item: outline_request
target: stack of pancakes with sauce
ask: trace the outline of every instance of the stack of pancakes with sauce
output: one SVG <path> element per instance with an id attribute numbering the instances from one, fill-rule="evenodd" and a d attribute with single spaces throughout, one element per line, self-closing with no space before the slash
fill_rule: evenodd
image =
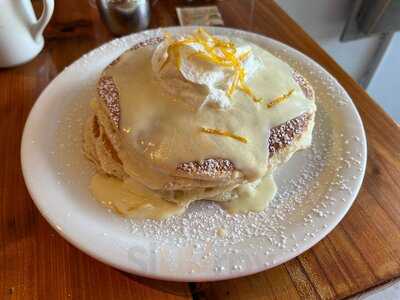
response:
<path id="1" fill-rule="evenodd" d="M 200 29 L 189 36 L 175 37 L 168 35 L 138 43 L 104 69 L 97 84 L 97 97 L 91 104 L 94 113 L 88 121 L 85 131 L 84 151 L 89 159 L 94 162 L 101 175 L 97 175 L 97 183 L 92 184 L 92 190 L 97 198 L 102 198 L 98 187 L 104 188 L 110 180 L 123 184 L 128 192 L 135 194 L 135 190 L 139 185 L 144 203 L 129 203 L 128 197 L 123 196 L 123 204 L 115 202 L 111 205 L 124 215 L 137 215 L 136 210 L 144 205 L 154 213 L 161 200 L 176 208 L 166 216 L 182 213 L 191 202 L 202 199 L 220 201 L 232 212 L 264 209 L 268 199 L 273 197 L 272 171 L 279 165 L 285 162 L 298 150 L 308 147 L 311 142 L 316 108 L 313 89 L 304 77 L 297 73 L 287 64 L 260 47 L 243 40 L 213 36 Z M 141 217 L 153 217 L 157 214 L 143 213 Z M 264 193 L 257 196 L 258 189 Z M 114 202 L 109 199 L 102 202 Z"/>

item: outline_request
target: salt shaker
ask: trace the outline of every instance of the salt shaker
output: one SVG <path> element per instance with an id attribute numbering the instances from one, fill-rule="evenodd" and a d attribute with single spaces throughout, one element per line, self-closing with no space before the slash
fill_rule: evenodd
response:
<path id="1" fill-rule="evenodd" d="M 149 0 L 97 0 L 97 5 L 103 20 L 112 33 L 116 35 L 124 35 L 146 29 L 149 25 L 150 19 L 150 7 Z"/>

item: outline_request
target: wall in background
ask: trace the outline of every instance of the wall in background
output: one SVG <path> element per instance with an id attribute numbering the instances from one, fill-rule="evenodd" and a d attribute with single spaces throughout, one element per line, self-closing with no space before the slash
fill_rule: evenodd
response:
<path id="1" fill-rule="evenodd" d="M 380 63 L 373 76 L 367 89 L 368 93 L 381 104 L 384 109 L 395 119 L 400 123 L 400 50 L 400 33 L 395 33 Z"/>
<path id="2" fill-rule="evenodd" d="M 379 36 L 371 37 L 354 41 L 344 42 L 340 42 L 340 37 L 347 19 L 351 12 L 353 1 L 349 0 L 277 0 L 277 2 L 282 8 L 302 26 L 304 30 L 308 33 L 357 81 L 361 81 L 368 70 L 369 63 L 377 50 L 380 42 Z"/>
<path id="3" fill-rule="evenodd" d="M 356 80 L 361 83 L 368 82 L 373 66 L 373 58 L 380 48 L 381 44 L 381 36 L 374 36 L 358 40 L 346 42 L 341 42 L 340 37 L 347 20 L 351 13 L 353 2 L 352 0 L 275 0 L 279 5 L 309 34 Z M 394 100 L 394 85 L 400 87 L 400 44 L 398 35 L 397 33 L 396 42 L 392 40 L 381 62 L 373 75 L 367 90 L 374 99 L 395 119 L 400 122 L 400 111 L 399 107 L 400 99 Z"/>

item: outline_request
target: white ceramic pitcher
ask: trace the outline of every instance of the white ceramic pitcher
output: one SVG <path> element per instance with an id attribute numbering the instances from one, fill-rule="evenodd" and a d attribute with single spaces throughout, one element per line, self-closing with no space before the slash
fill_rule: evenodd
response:
<path id="1" fill-rule="evenodd" d="M 43 31 L 50 19 L 54 9 L 54 0 L 43 0 L 43 11 L 39 20 L 37 20 L 30 0 L 0 0 L 0 67 L 9 67 L 18 65 L 29 61 L 35 57 L 42 49 L 44 45 Z"/>

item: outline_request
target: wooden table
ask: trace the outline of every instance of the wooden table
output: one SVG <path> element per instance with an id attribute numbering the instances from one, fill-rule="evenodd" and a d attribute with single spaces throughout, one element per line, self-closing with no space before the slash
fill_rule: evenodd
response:
<path id="1" fill-rule="evenodd" d="M 100 21 L 96 8 L 86 0 L 57 0 L 54 16 L 46 32 L 46 47 L 36 59 L 21 67 L 0 70 L 0 290 L 1 299 L 209 299 L 319 299 L 343 298 L 386 282 L 400 276 L 400 130 L 398 126 L 335 61 L 331 58 L 291 19 L 272 0 L 228 0 L 217 2 L 227 26 L 239 28 L 260 33 L 281 41 L 303 52 L 318 62 L 337 78 L 353 99 L 360 113 L 366 129 L 368 141 L 368 166 L 363 186 L 351 210 L 335 230 L 310 250 L 285 264 L 264 272 L 244 278 L 213 283 L 191 284 L 162 282 L 129 275 L 98 262 L 70 245 L 55 232 L 38 212 L 26 190 L 20 168 L 20 141 L 24 123 L 31 107 L 45 86 L 65 67 L 85 53 L 112 38 Z M 160 0 L 153 4 L 152 27 L 178 24 L 174 8 L 181 2 L 170 0 Z"/>

